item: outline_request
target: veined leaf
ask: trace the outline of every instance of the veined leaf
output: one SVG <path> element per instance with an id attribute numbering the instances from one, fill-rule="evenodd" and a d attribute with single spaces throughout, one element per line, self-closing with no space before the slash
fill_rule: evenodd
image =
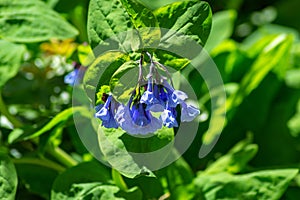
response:
<path id="1" fill-rule="evenodd" d="M 14 200 L 15 198 L 17 187 L 18 181 L 16 171 L 14 166 L 8 156 L 0 154 L 0 199 L 10 200 Z"/>
<path id="2" fill-rule="evenodd" d="M 212 16 L 210 7 L 207 2 L 192 1 L 182 1 L 173 3 L 157 9 L 154 13 L 159 23 L 161 30 L 161 39 L 156 54 L 162 63 L 177 70 L 184 68 L 187 64 L 201 52 L 202 48 L 206 42 L 210 32 L 211 26 L 211 18 Z"/>
<path id="3" fill-rule="evenodd" d="M 80 184 L 89 184 L 96 183 L 102 185 L 108 184 L 109 180 L 111 180 L 110 170 L 106 167 L 100 164 L 95 161 L 90 162 L 82 163 L 78 165 L 67 170 L 57 177 L 53 185 L 51 193 L 51 199 L 54 200 L 69 199 L 83 193 L 87 192 L 84 187 L 77 191 L 73 189 L 76 187 L 79 187 Z M 77 199 L 79 198 L 74 198 Z"/>
<path id="4" fill-rule="evenodd" d="M 25 51 L 25 46 L 12 43 L 8 42 L 9 41 L 0 40 L 0 49 L 2 49 L 2 51 L 0 51 L 0 88 L 11 78 L 15 76 L 18 72 L 19 68 L 21 65 L 22 58 Z"/>
<path id="5" fill-rule="evenodd" d="M 122 130 L 118 129 L 108 129 L 101 126 L 99 126 L 98 133 L 98 137 L 99 143 L 101 150 L 109 163 L 113 168 L 117 170 L 122 174 L 127 177 L 132 178 L 142 175 L 154 176 L 151 171 L 144 167 L 142 168 L 134 161 L 131 155 L 127 151 L 123 142 L 119 137 L 126 133 Z"/>
<path id="6" fill-rule="evenodd" d="M 0 3 L 0 38 L 11 41 L 18 42 L 28 43 L 35 42 L 39 42 L 47 40 L 54 38 L 59 39 L 64 39 L 71 38 L 75 37 L 78 33 L 76 29 L 62 18 L 59 14 L 54 11 L 47 5 L 43 2 L 38 0 L 2 0 Z"/>
<path id="7" fill-rule="evenodd" d="M 92 48 L 94 48 L 98 45 L 114 47 L 112 50 L 120 50 L 131 51 L 132 49 L 136 50 L 140 45 L 145 46 L 149 45 L 154 42 L 158 42 L 159 38 L 160 32 L 155 29 L 142 29 L 144 28 L 157 27 L 157 22 L 155 17 L 151 11 L 135 0 L 91 0 L 89 8 L 88 25 L 89 40 Z M 135 28 L 138 32 L 133 31 Z M 142 43 L 139 42 L 140 38 Z"/>
<path id="8" fill-rule="evenodd" d="M 162 36 L 161 42 L 167 42 L 169 45 L 174 45 L 168 41 L 174 42 L 175 45 L 179 41 L 172 41 L 172 37 L 174 37 L 174 34 L 180 35 L 183 39 L 187 36 L 195 41 L 199 44 L 203 46 L 205 43 L 209 35 L 211 27 L 211 19 L 212 15 L 211 10 L 209 4 L 205 2 L 193 1 L 186 1 L 176 2 L 160 8 L 154 11 L 154 15 L 155 15 L 159 23 L 159 27 L 166 29 Z M 186 42 L 185 40 L 180 42 Z"/>
<path id="9" fill-rule="evenodd" d="M 208 200 L 223 199 L 244 199 L 255 200 L 259 199 L 278 200 L 283 194 L 287 188 L 292 179 L 297 175 L 298 171 L 297 169 L 280 169 L 276 170 L 267 170 L 255 172 L 247 174 L 239 175 L 231 175 L 227 173 L 220 173 L 212 175 L 208 175 L 200 173 L 194 181 L 195 187 L 195 191 L 199 193 L 198 196 Z"/>

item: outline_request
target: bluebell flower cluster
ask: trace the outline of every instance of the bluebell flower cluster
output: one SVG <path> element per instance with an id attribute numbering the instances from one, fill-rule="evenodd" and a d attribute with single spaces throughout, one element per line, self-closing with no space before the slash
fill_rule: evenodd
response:
<path id="1" fill-rule="evenodd" d="M 138 134 L 147 135 L 145 134 L 153 133 L 164 126 L 169 128 L 178 127 L 178 115 L 177 110 L 181 106 L 180 119 L 181 122 L 189 122 L 195 119 L 200 113 L 199 109 L 185 102 L 188 98 L 187 94 L 182 91 L 173 89 L 171 77 L 167 78 L 160 74 L 158 68 L 163 68 L 168 73 L 165 67 L 160 63 L 153 61 L 151 55 L 147 54 L 151 60 L 149 72 L 145 78 L 143 75 L 143 58 L 142 56 L 139 62 L 139 68 L 140 72 L 136 87 L 132 93 L 127 104 L 121 104 L 116 101 L 111 94 L 103 93 L 102 98 L 102 104 L 97 105 L 95 117 L 96 117 L 102 120 L 102 125 L 107 128 L 116 128 L 120 127 L 128 133 L 133 135 Z"/>

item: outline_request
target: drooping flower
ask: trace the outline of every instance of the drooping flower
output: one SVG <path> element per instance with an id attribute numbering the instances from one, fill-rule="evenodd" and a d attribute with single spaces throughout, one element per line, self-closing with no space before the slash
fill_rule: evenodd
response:
<path id="1" fill-rule="evenodd" d="M 145 135 L 149 133 L 153 133 L 159 129 L 162 128 L 162 121 L 159 119 L 153 116 L 152 115 L 149 110 L 146 110 L 146 105 L 142 103 L 132 103 L 132 97 L 130 101 L 129 101 L 128 105 L 120 105 L 118 108 L 116 113 L 115 118 L 117 122 L 123 130 L 125 130 L 127 133 L 135 135 L 136 134 L 140 134 Z"/>
<path id="2" fill-rule="evenodd" d="M 164 110 L 164 103 L 160 98 L 159 94 L 159 90 L 157 84 L 153 84 L 153 82 L 152 78 L 149 78 L 148 82 L 147 89 L 143 94 L 141 97 L 140 101 L 141 103 L 145 103 L 147 106 L 146 110 L 150 110 L 154 112 L 160 112 Z"/>
<path id="3" fill-rule="evenodd" d="M 114 115 L 114 111 L 116 107 L 117 103 L 117 101 L 116 103 L 111 95 L 109 95 L 106 100 L 104 105 L 102 104 L 96 106 L 95 111 L 96 109 L 95 117 L 96 117 L 102 120 L 102 125 L 107 128 L 118 128 L 118 125 L 115 120 Z"/>
<path id="4" fill-rule="evenodd" d="M 184 102 L 180 105 L 182 106 L 181 111 L 181 121 L 184 122 L 189 122 L 195 119 L 200 113 L 199 109 L 198 109 L 191 105 L 189 105 Z"/>
<path id="5" fill-rule="evenodd" d="M 178 124 L 176 120 L 177 114 L 176 109 L 171 107 L 168 107 L 168 108 L 164 110 L 160 117 L 164 125 L 165 126 L 169 128 L 176 127 L 178 127 Z"/>

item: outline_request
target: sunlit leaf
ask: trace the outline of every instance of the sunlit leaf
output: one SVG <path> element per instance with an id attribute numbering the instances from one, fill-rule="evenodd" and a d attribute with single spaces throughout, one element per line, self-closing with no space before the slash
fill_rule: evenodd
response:
<path id="1" fill-rule="evenodd" d="M 84 80 L 83 80 L 86 93 L 93 103 L 95 100 L 95 96 L 98 91 L 102 85 L 109 85 L 110 80 L 113 75 L 123 63 L 125 63 L 129 58 L 128 56 L 120 52 L 114 51 L 110 51 L 112 52 L 106 52 L 105 54 L 101 55 L 94 60 L 87 70 L 84 76 Z"/>
<path id="2" fill-rule="evenodd" d="M 279 169 L 275 170 L 268 170 L 255 172 L 247 174 L 239 175 L 232 175 L 225 173 L 220 173 L 212 175 L 200 174 L 197 177 L 194 182 L 196 189 L 195 191 L 198 191 L 198 197 L 204 198 L 208 200 L 223 199 L 248 199 L 253 200 L 260 199 L 277 200 L 281 197 L 291 181 L 295 177 L 298 172 L 298 169 Z"/>
<path id="3" fill-rule="evenodd" d="M 71 38 L 75 37 L 78 33 L 76 29 L 62 18 L 59 14 L 54 11 L 47 5 L 44 2 L 35 0 L 2 0 L 0 3 L 0 38 L 11 41 L 18 42 L 28 43 L 33 42 L 39 42 L 55 38 L 56 39 L 64 39 Z"/>

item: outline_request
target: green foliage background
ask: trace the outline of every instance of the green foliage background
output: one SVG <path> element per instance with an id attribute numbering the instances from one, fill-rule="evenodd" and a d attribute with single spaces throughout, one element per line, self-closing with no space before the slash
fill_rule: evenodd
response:
<path id="1" fill-rule="evenodd" d="M 300 72 L 299 13 L 297 9 L 300 3 L 296 0 L 256 1 L 238 0 L 220 1 L 132 0 L 0 0 L 0 199 L 132 199 L 253 199 L 274 200 L 279 199 L 298 200 L 300 196 L 300 177 L 298 171 L 300 164 Z M 97 161 L 83 145 L 77 133 L 72 117 L 76 115 L 83 118 L 82 123 L 92 120 L 88 110 L 83 107 L 72 107 L 72 87 L 63 83 L 64 75 L 73 70 L 72 61 L 88 66 L 85 59 L 92 49 L 100 43 L 108 48 L 114 45 L 121 50 L 134 50 L 141 47 L 146 49 L 158 39 L 171 37 L 169 33 L 155 32 L 152 36 L 143 27 L 162 27 L 183 33 L 203 46 L 216 64 L 224 82 L 227 97 L 226 104 L 226 123 L 218 141 L 211 152 L 202 159 L 198 156 L 201 145 L 210 143 L 219 133 L 214 128 L 208 129 L 211 112 L 211 101 L 206 84 L 200 75 L 188 67 L 189 60 L 163 51 L 151 49 L 162 62 L 183 74 L 195 90 L 202 113 L 196 137 L 187 151 L 177 161 L 162 169 L 153 172 L 142 166 L 138 166 L 134 159 L 124 150 L 139 151 L 151 151 L 173 141 L 174 133 L 173 129 L 164 129 L 157 132 L 153 138 L 144 140 L 136 139 L 119 130 L 100 129 L 98 137 L 101 150 L 112 169 Z M 84 90 L 93 102 L 97 101 L 95 91 L 102 85 L 119 86 L 117 83 L 125 72 L 134 68 L 130 60 L 137 55 L 117 52 L 98 52 L 96 64 L 90 66 L 83 80 Z M 133 44 L 127 44 L 131 36 L 117 37 L 107 43 L 105 40 L 116 34 L 133 28 L 142 31 L 142 37 Z M 94 75 L 108 63 L 112 63 L 100 81 Z M 115 97 L 121 101 L 126 101 L 126 91 L 116 90 Z M 119 146 L 119 150 L 114 149 L 108 144 L 104 136 Z M 178 152 L 172 151 L 169 155 L 176 157 Z M 126 90 L 133 86 L 128 84 Z"/>

